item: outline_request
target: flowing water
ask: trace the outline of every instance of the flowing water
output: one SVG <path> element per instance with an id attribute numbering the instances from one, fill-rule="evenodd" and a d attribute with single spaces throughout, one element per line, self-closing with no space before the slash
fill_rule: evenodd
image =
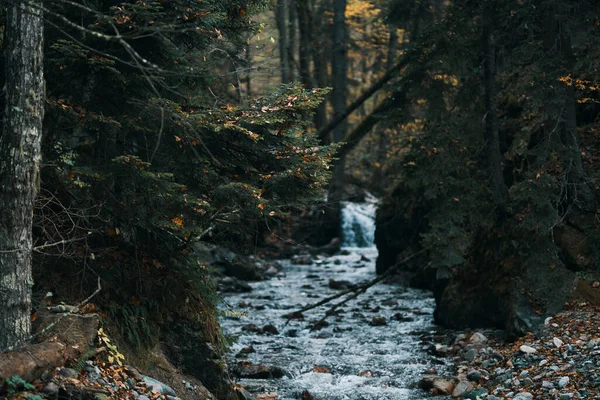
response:
<path id="1" fill-rule="evenodd" d="M 305 320 L 292 320 L 287 324 L 284 315 L 339 292 L 329 287 L 330 280 L 351 282 L 355 284 L 375 279 L 375 262 L 377 251 L 373 244 L 375 204 L 369 203 L 361 204 L 345 203 L 342 218 L 345 249 L 349 254 L 317 259 L 312 265 L 295 265 L 289 260 L 283 261 L 283 274 L 270 280 L 252 283 L 253 292 L 224 296 L 237 309 L 239 303 L 247 303 L 246 316 L 239 318 L 224 318 L 221 323 L 225 333 L 237 338 L 230 350 L 229 361 L 232 366 L 241 360 L 234 357 L 243 347 L 252 346 L 257 352 L 249 354 L 247 360 L 256 365 L 273 365 L 283 368 L 288 375 L 280 379 L 245 379 L 238 382 L 254 393 L 277 392 L 280 400 L 302 399 L 305 390 L 316 400 L 353 400 L 422 399 L 428 397 L 416 384 L 426 369 L 433 367 L 442 371 L 447 367 L 427 353 L 422 342 L 423 336 L 430 336 L 436 329 L 432 322 L 434 301 L 430 293 L 389 284 L 379 284 L 342 307 L 339 313 L 328 318 L 329 326 L 311 332 L 309 323 L 322 319 L 330 304 L 304 313 Z M 250 333 L 241 329 L 249 323 L 261 327 L 268 324 L 274 324 L 280 333 L 274 335 Z M 384 326 L 375 326 L 372 317 L 383 317 L 388 323 Z"/>

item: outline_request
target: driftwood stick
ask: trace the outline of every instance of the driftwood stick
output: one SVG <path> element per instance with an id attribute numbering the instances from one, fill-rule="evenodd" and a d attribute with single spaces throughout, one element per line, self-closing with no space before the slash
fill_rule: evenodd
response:
<path id="1" fill-rule="evenodd" d="M 364 284 L 358 286 L 350 290 L 353 294 L 328 309 L 325 314 L 320 320 L 313 324 L 311 330 L 317 329 L 327 318 L 329 316 L 334 314 L 335 310 L 364 293 L 370 288 L 388 277 L 400 266 L 429 249 L 430 248 L 424 248 L 419 251 L 409 256 L 398 262 L 378 277 Z"/>
<path id="2" fill-rule="evenodd" d="M 370 281 L 321 300 L 315 303 L 306 306 L 294 312 L 286 314 L 283 317 L 289 320 L 293 318 L 293 316 L 306 311 L 317 308 L 334 300 L 351 293 L 353 294 L 341 302 L 333 306 L 333 310 L 364 293 L 366 290 L 380 282 L 389 276 L 400 266 L 426 251 L 430 248 L 424 248 L 410 255 L 398 262 L 381 275 L 378 277 Z M 331 308 L 326 314 L 326 316 L 332 312 Z M 320 322 L 324 321 L 324 317 Z"/>
<path id="3" fill-rule="evenodd" d="M 76 313 L 94 297 L 100 292 L 102 288 L 101 283 L 100 277 L 98 277 L 96 290 L 87 298 L 81 302 L 70 311 L 63 314 L 55 321 L 33 335 L 31 335 L 31 339 L 42 334 L 53 328 L 57 324 L 65 317 L 72 314 Z"/>

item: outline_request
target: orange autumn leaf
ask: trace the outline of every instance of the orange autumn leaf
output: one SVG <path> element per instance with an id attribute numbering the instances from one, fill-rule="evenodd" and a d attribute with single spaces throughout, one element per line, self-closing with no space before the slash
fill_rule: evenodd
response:
<path id="1" fill-rule="evenodd" d="M 256 206 L 261 210 L 264 210 L 266 206 L 264 203 L 261 203 Z"/>
<path id="2" fill-rule="evenodd" d="M 179 226 L 183 226 L 184 221 L 183 220 L 183 219 L 179 217 L 175 217 L 170 220 L 175 224 Z"/>

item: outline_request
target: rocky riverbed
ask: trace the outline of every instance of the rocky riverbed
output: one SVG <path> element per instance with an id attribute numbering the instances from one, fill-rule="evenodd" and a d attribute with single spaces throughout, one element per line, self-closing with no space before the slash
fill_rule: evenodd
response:
<path id="1" fill-rule="evenodd" d="M 230 351 L 229 362 L 234 374 L 249 392 L 265 396 L 277 394 L 279 399 L 325 399 L 329 400 L 354 399 L 422 399 L 430 396 L 417 385 L 424 371 L 434 368 L 441 374 L 449 373 L 448 363 L 444 357 L 432 353 L 432 342 L 438 331 L 432 322 L 434 301 L 430 293 L 393 284 L 379 284 L 340 308 L 316 329 L 311 329 L 312 324 L 323 317 L 331 304 L 306 312 L 289 321 L 284 316 L 307 305 L 374 278 L 376 250 L 372 248 L 356 248 L 343 251 L 338 255 L 311 257 L 307 255 L 281 262 L 282 271 L 268 280 L 251 283 L 252 292 L 225 295 L 225 299 L 232 307 L 223 311 L 229 316 L 221 321 L 224 332 L 235 339 Z"/>
<path id="2" fill-rule="evenodd" d="M 452 388 L 453 396 L 459 398 L 479 398 L 488 400 L 507 399 L 520 400 L 543 399 L 600 399 L 600 318 L 597 309 L 585 303 L 575 301 L 568 305 L 566 310 L 546 320 L 544 327 L 534 334 L 529 334 L 514 343 L 507 343 L 502 338 L 502 332 L 494 331 L 467 332 L 455 335 L 451 343 L 438 345 L 437 349 L 452 359 L 455 364 L 455 378 L 447 381 Z M 426 387 L 432 387 L 435 376 L 425 376 L 421 383 Z"/>

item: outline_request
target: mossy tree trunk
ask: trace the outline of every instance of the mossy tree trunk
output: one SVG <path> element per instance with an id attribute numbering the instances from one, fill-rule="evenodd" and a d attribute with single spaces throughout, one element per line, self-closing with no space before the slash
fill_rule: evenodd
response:
<path id="1" fill-rule="evenodd" d="M 37 1 L 11 3 L 7 8 L 5 38 L 6 104 L 2 132 L 0 139 L 0 250 L 0 352 L 25 344 L 30 334 L 31 291 L 32 283 L 31 264 L 33 243 L 32 238 L 32 225 L 34 202 L 39 186 L 39 166 L 41 158 L 41 138 L 44 109 L 43 50 L 43 20 L 41 11 L 36 6 Z"/>

